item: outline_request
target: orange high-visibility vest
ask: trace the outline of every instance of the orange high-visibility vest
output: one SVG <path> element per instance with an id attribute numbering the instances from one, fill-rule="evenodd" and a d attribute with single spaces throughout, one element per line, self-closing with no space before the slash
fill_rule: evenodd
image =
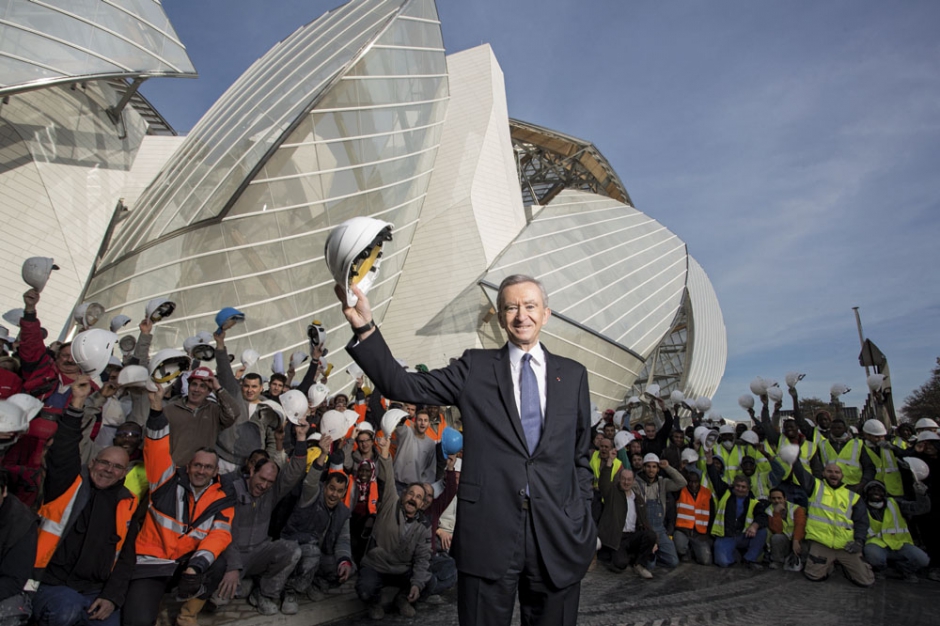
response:
<path id="1" fill-rule="evenodd" d="M 37 552 L 34 567 L 39 568 L 45 568 L 51 559 L 72 514 L 83 479 L 79 474 L 68 490 L 54 500 L 44 503 L 38 512 L 41 518 L 37 543 Z M 116 508 L 115 515 L 116 530 L 119 540 L 115 547 L 114 560 L 112 567 L 116 562 L 123 546 L 138 502 L 137 497 L 132 494 L 130 498 L 121 499 Z"/>
<path id="2" fill-rule="evenodd" d="M 707 488 L 701 486 L 697 495 L 694 499 L 687 488 L 681 489 L 677 503 L 677 512 L 676 527 L 688 529 L 694 528 L 700 533 L 707 533 L 710 514 L 711 491 Z"/>
<path id="3" fill-rule="evenodd" d="M 443 431 L 448 425 L 445 417 L 443 413 L 439 413 L 439 423 L 436 431 L 432 423 L 430 424 L 425 434 L 434 441 L 440 443 Z"/>
<path id="4" fill-rule="evenodd" d="M 376 514 L 379 495 L 377 481 L 374 480 L 370 482 L 369 493 L 367 498 L 368 510 L 371 515 Z M 359 502 L 352 502 L 352 485 L 346 490 L 345 503 L 351 512 Z M 349 478 L 350 483 L 355 484 L 354 477 Z"/>

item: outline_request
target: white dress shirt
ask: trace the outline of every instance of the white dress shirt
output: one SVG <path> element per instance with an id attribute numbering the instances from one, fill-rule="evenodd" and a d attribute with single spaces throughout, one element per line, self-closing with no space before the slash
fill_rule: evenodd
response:
<path id="1" fill-rule="evenodd" d="M 623 532 L 628 533 L 633 533 L 636 529 L 636 523 L 637 517 L 635 500 L 636 496 L 632 490 L 628 493 L 624 494 L 627 501 L 627 513 L 623 529 Z"/>
<path id="2" fill-rule="evenodd" d="M 538 384 L 540 407 L 543 426 L 544 422 L 546 402 L 546 371 L 545 354 L 539 342 L 528 352 L 532 356 L 530 363 Z M 525 351 L 510 342 L 509 347 L 509 354 L 513 383 L 514 398 L 517 411 L 521 418 L 520 384 L 521 361 Z"/>

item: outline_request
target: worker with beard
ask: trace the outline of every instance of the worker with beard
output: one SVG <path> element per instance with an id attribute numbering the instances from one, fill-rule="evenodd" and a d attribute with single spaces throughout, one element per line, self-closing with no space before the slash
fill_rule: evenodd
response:
<path id="1" fill-rule="evenodd" d="M 382 619 L 384 615 L 381 599 L 382 588 L 388 585 L 401 587 L 401 591 L 395 600 L 401 616 L 410 617 L 415 615 L 414 604 L 430 579 L 431 529 L 424 523 L 420 510 L 425 498 L 425 492 L 421 483 L 410 483 L 399 497 L 395 485 L 393 468 L 389 453 L 389 439 L 383 436 L 376 439 L 375 445 L 379 452 L 377 464 L 379 479 L 384 485 L 369 546 L 366 551 L 356 585 L 357 595 L 369 606 L 369 616 L 373 619 Z"/>
<path id="2" fill-rule="evenodd" d="M 838 464 L 843 473 L 843 483 L 854 491 L 858 491 L 860 487 L 866 485 L 875 478 L 876 469 L 869 454 L 863 454 L 864 446 L 862 439 L 852 437 L 842 416 L 838 415 L 830 421 L 828 436 L 823 441 L 819 448 L 819 454 L 824 465 L 833 462 Z"/>

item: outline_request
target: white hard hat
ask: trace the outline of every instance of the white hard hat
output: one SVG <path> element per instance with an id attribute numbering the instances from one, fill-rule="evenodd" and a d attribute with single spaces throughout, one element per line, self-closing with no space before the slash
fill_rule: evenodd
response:
<path id="1" fill-rule="evenodd" d="M 144 388 L 150 377 L 149 373 L 146 367 L 138 365 L 128 365 L 122 369 L 118 376 L 118 385 L 121 387 Z"/>
<path id="2" fill-rule="evenodd" d="M 619 429 L 622 428 L 626 411 L 624 410 L 619 410 L 614 412 L 612 419 L 613 424 Z"/>
<path id="3" fill-rule="evenodd" d="M 292 353 L 290 360 L 290 364 L 291 368 L 296 370 L 298 368 L 310 359 L 310 355 L 305 352 L 299 350 Z"/>
<path id="4" fill-rule="evenodd" d="M 105 312 L 104 308 L 101 304 L 94 302 L 80 304 L 75 310 L 73 314 L 74 321 L 82 327 L 87 328 L 93 327 Z"/>
<path id="5" fill-rule="evenodd" d="M 669 397 L 672 404 L 681 404 L 685 399 L 683 392 L 677 389 L 671 392 Z"/>
<path id="6" fill-rule="evenodd" d="M 320 321 L 315 319 L 308 325 L 307 330 L 308 337 L 312 346 L 314 347 L 325 346 L 326 340 L 326 331 Z"/>
<path id="7" fill-rule="evenodd" d="M 649 453 L 644 456 L 643 461 L 644 465 L 648 463 L 653 463 L 660 464 L 660 459 L 655 453 Z"/>
<path id="8" fill-rule="evenodd" d="M 831 386 L 830 390 L 830 394 L 834 397 L 838 397 L 842 395 L 846 394 L 851 390 L 845 384 L 841 383 L 836 383 Z"/>
<path id="9" fill-rule="evenodd" d="M 207 344 L 211 343 L 214 339 L 213 335 L 207 331 L 200 331 L 195 335 L 200 339 L 201 343 Z"/>
<path id="10" fill-rule="evenodd" d="M 132 321 L 130 317 L 126 315 L 120 314 L 111 319 L 110 324 L 110 330 L 115 333 L 122 328 Z"/>
<path id="11" fill-rule="evenodd" d="M 719 435 L 725 435 L 727 434 L 734 435 L 735 431 L 734 427 L 729 424 L 725 424 L 719 427 Z"/>
<path id="12" fill-rule="evenodd" d="M 367 217 L 358 216 L 341 223 L 330 232 L 325 245 L 324 255 L 328 267 L 336 283 L 346 291 L 346 301 L 349 306 L 355 306 L 357 298 L 352 291 L 352 286 L 357 285 L 364 295 L 375 281 L 381 263 L 382 251 L 385 242 L 392 240 L 393 224 Z"/>
<path id="13" fill-rule="evenodd" d="M 39 257 L 32 257 L 25 260 L 22 267 L 22 279 L 34 289 L 38 292 L 42 291 L 51 275 L 51 271 L 61 269 L 54 262 L 53 258 Z"/>
<path id="14" fill-rule="evenodd" d="M 794 371 L 790 371 L 785 376 L 785 382 L 789 388 L 795 388 L 796 384 L 805 377 L 805 374 Z"/>
<path id="15" fill-rule="evenodd" d="M 359 365 L 353 362 L 345 370 L 348 375 L 354 379 L 358 379 L 364 375 L 363 371 Z"/>
<path id="16" fill-rule="evenodd" d="M 716 410 L 709 410 L 707 414 L 704 418 L 707 421 L 717 424 L 723 421 L 723 417 L 721 413 Z"/>
<path id="17" fill-rule="evenodd" d="M 0 341 L 8 343 L 14 343 L 14 337 L 10 336 L 9 329 L 4 326 L 0 326 Z"/>
<path id="18" fill-rule="evenodd" d="M 710 410 L 712 405 L 711 400 L 708 398 L 703 396 L 696 399 L 695 402 L 695 407 L 699 412 L 703 413 Z"/>
<path id="19" fill-rule="evenodd" d="M 591 413 L 591 421 L 592 427 L 598 427 L 599 432 L 604 427 L 601 423 L 603 416 L 601 411 L 595 407 Z"/>
<path id="20" fill-rule="evenodd" d="M 9 400 L 0 400 L 0 433 L 22 433 L 27 431 L 29 427 L 29 422 L 23 409 L 15 403 Z"/>
<path id="21" fill-rule="evenodd" d="M 755 403 L 753 395 L 748 394 L 744 394 L 739 397 L 738 402 L 740 406 L 746 410 L 752 409 Z"/>
<path id="22" fill-rule="evenodd" d="M 278 399 L 284 411 L 287 420 L 296 425 L 305 423 L 307 414 L 309 410 L 309 406 L 307 398 L 301 391 L 292 389 L 282 393 Z"/>
<path id="23" fill-rule="evenodd" d="M 852 434 L 853 436 L 857 436 L 858 434 L 858 430 L 854 425 L 850 425 L 852 426 L 849 426 L 849 430 Z"/>
<path id="24" fill-rule="evenodd" d="M 633 405 L 640 404 L 640 400 L 639 397 L 635 396 L 631 396 L 627 401 L 626 403 L 628 406 Z"/>
<path id="25" fill-rule="evenodd" d="M 929 467 L 926 462 L 919 458 L 915 457 L 905 457 L 904 459 L 907 463 L 915 479 L 919 482 L 925 481 L 929 476 Z"/>
<path id="26" fill-rule="evenodd" d="M 76 335 L 71 344 L 71 355 L 73 360 L 80 368 L 84 374 L 97 378 L 102 374 L 108 365 L 118 341 L 118 335 L 107 330 L 92 328 Z"/>
<path id="27" fill-rule="evenodd" d="M 654 398 L 658 398 L 660 393 L 661 389 L 660 385 L 654 383 L 646 386 L 644 393 Z"/>
<path id="28" fill-rule="evenodd" d="M 924 430 L 926 431 L 919 432 L 916 437 L 916 442 L 931 441 L 940 441 L 940 435 L 928 430 Z"/>
<path id="29" fill-rule="evenodd" d="M 386 437 L 391 437 L 395 429 L 402 420 L 408 418 L 409 414 L 405 411 L 401 409 L 389 409 L 384 415 L 381 421 L 382 429 Z"/>
<path id="30" fill-rule="evenodd" d="M 344 415 L 346 422 L 346 429 L 347 431 L 351 428 L 357 423 L 359 418 L 359 414 L 355 411 L 350 409 L 345 409 Z"/>
<path id="31" fill-rule="evenodd" d="M 800 451 L 800 447 L 794 444 L 789 444 L 789 443 L 780 447 L 778 451 L 778 456 L 786 465 L 793 465 L 799 457 Z"/>
<path id="32" fill-rule="evenodd" d="M 876 373 L 868 376 L 866 381 L 868 386 L 871 391 L 876 391 L 881 390 L 885 383 L 886 377 L 885 375 Z"/>
<path id="33" fill-rule="evenodd" d="M 272 372 L 276 374 L 285 374 L 284 357 L 282 352 L 278 352 L 274 354 L 272 361 Z"/>
<path id="34" fill-rule="evenodd" d="M 29 394 L 19 393 L 6 398 L 8 402 L 12 402 L 22 410 L 26 418 L 27 423 L 37 416 L 42 409 L 44 405 L 43 401 Z"/>
<path id="35" fill-rule="evenodd" d="M 865 434 L 876 436 L 887 436 L 887 431 L 883 423 L 876 419 L 870 419 L 864 422 L 862 429 Z"/>
<path id="36" fill-rule="evenodd" d="M 705 428 L 703 432 L 696 429 L 697 433 L 696 438 L 705 450 L 711 450 L 718 438 L 719 434 L 717 430 Z"/>
<path id="37" fill-rule="evenodd" d="M 188 338 L 184 341 L 183 346 L 184 351 L 194 359 L 201 361 L 209 361 L 213 359 L 215 355 L 215 348 L 210 344 L 211 336 L 204 331 L 194 336 Z"/>
<path id="38" fill-rule="evenodd" d="M 688 464 L 696 463 L 699 459 L 699 455 L 697 453 L 694 448 L 684 448 L 680 456 L 681 460 Z"/>
<path id="39" fill-rule="evenodd" d="M 346 417 L 343 412 L 335 410 L 328 410 L 322 416 L 319 429 L 322 434 L 330 436 L 333 440 L 337 440 L 345 435 L 348 429 Z"/>
<path id="40" fill-rule="evenodd" d="M 22 318 L 25 312 L 23 308 L 16 308 L 10 310 L 3 314 L 2 318 L 9 323 L 14 326 L 19 327 L 21 318 Z"/>
<path id="41" fill-rule="evenodd" d="M 358 430 L 361 432 L 369 432 L 374 434 L 374 428 L 371 423 L 367 422 L 368 421 L 364 421 L 358 424 Z"/>
<path id="42" fill-rule="evenodd" d="M 309 405 L 314 408 L 319 406 L 326 400 L 329 395 L 330 391 L 328 387 L 318 382 L 310 387 L 307 394 Z"/>
<path id="43" fill-rule="evenodd" d="M 190 357 L 183 352 L 177 349 L 167 348 L 157 352 L 151 360 L 149 372 L 151 381 L 160 384 L 165 384 L 171 382 L 190 368 L 191 361 Z"/>
<path id="44" fill-rule="evenodd" d="M 633 434 L 629 432 L 625 431 L 620 431 L 615 434 L 613 441 L 615 449 L 618 451 L 624 448 L 632 442 L 635 438 Z"/>
<path id="45" fill-rule="evenodd" d="M 750 382 L 749 388 L 753 394 L 759 396 L 764 395 L 767 391 L 768 386 L 766 381 L 762 377 L 758 376 Z"/>
<path id="46" fill-rule="evenodd" d="M 930 418 L 921 418 L 916 421 L 914 428 L 916 432 L 923 429 L 936 429 L 940 427 L 936 421 Z"/>
<path id="47" fill-rule="evenodd" d="M 746 430 L 740 437 L 741 440 L 753 446 L 758 446 L 760 442 L 758 436 L 755 432 L 751 430 Z"/>
<path id="48" fill-rule="evenodd" d="M 774 386 L 767 389 L 767 395 L 770 400 L 774 402 L 780 402 L 783 398 L 783 390 L 778 386 Z"/>
<path id="49" fill-rule="evenodd" d="M 129 354 L 135 350 L 136 344 L 136 339 L 131 335 L 125 335 L 119 339 L 119 346 L 122 351 Z"/>
<path id="50" fill-rule="evenodd" d="M 701 425 L 694 429 L 693 434 L 693 440 L 698 441 L 701 439 L 702 433 L 706 433 L 710 430 L 707 426 Z"/>
<path id="51" fill-rule="evenodd" d="M 242 352 L 241 357 L 241 361 L 243 366 L 247 368 L 251 367 L 258 362 L 260 356 L 258 352 L 252 349 L 247 349 Z"/>
<path id="52" fill-rule="evenodd" d="M 153 322 L 158 322 L 171 316 L 176 307 L 176 303 L 163 298 L 154 298 L 147 302 L 145 309 L 145 317 L 150 319 Z"/>

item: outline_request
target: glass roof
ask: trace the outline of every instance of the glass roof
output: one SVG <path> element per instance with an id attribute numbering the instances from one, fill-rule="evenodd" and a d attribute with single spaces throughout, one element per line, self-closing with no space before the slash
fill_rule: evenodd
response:
<path id="1" fill-rule="evenodd" d="M 72 80 L 109 77 L 158 76 L 195 76 L 196 71 L 159 2 L 155 0 L 45 0 L 41 3 L 28 0 L 9 0 L 0 3 L 0 95 Z"/>

